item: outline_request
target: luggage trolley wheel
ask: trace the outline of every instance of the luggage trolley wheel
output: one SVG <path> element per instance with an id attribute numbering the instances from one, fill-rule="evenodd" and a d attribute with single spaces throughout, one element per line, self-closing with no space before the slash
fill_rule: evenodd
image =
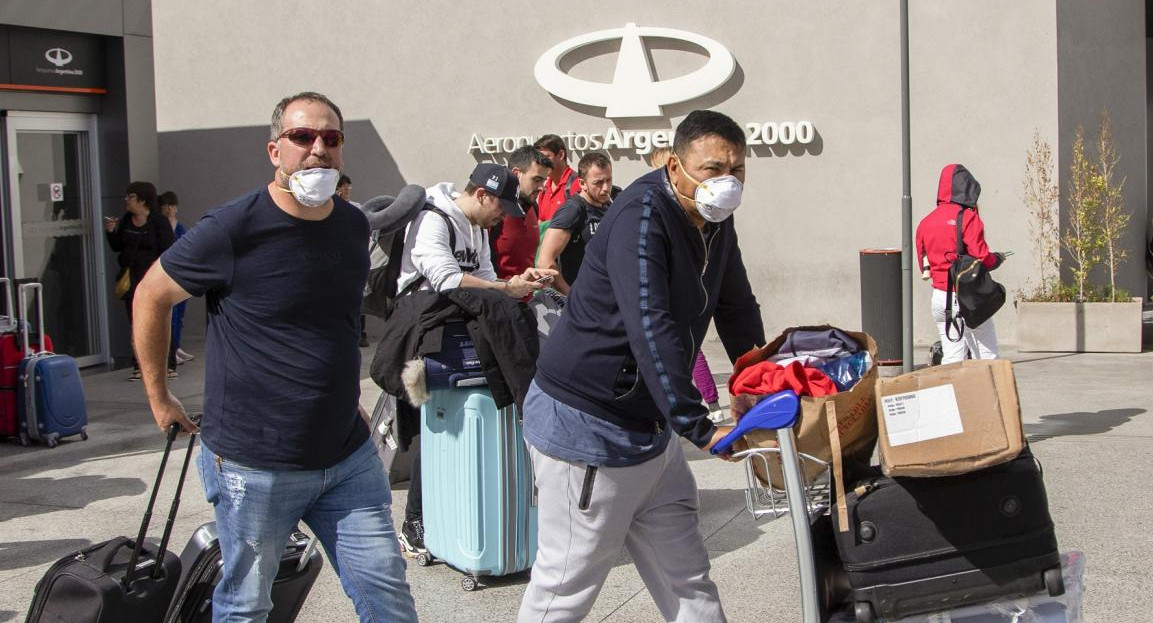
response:
<path id="1" fill-rule="evenodd" d="M 854 612 L 857 623 L 873 623 L 876 621 L 871 602 L 865 601 L 859 601 L 854 603 Z"/>
<path id="2" fill-rule="evenodd" d="M 462 578 L 461 583 L 463 590 L 470 592 L 476 590 L 479 585 L 478 578 L 471 576 L 466 576 Z"/>
<path id="3" fill-rule="evenodd" d="M 1044 583 L 1049 596 L 1056 597 L 1065 594 L 1065 588 L 1063 580 L 1062 571 L 1060 566 L 1056 566 L 1045 570 L 1043 574 Z"/>

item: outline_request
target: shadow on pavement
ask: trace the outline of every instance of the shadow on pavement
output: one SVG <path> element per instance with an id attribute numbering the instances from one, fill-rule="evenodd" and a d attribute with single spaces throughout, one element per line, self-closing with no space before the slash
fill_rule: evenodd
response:
<path id="1" fill-rule="evenodd" d="M 44 540 L 4 543 L 0 543 L 0 570 L 6 570 L 37 566 L 45 563 L 52 562 L 70 553 L 77 552 L 93 544 L 86 539 L 59 539 L 55 540 Z M 4 613 L 0 611 L 0 621 L 6 621 L 3 617 Z"/>
<path id="2" fill-rule="evenodd" d="M 0 521 L 68 509 L 86 508 L 91 503 L 111 498 L 138 495 L 146 490 L 146 482 L 136 478 L 107 478 L 98 474 L 58 478 L 34 478 L 0 479 L 0 499 L 4 503 L 0 513 Z"/>
<path id="3" fill-rule="evenodd" d="M 1024 431 L 1029 441 L 1034 442 L 1056 437 L 1090 435 L 1094 435 L 1108 432 L 1126 423 L 1136 416 L 1145 413 L 1147 410 L 1136 408 L 1123 408 L 1121 409 L 1109 409 L 1096 412 L 1076 412 L 1041 416 L 1041 421 L 1037 423 L 1028 423 L 1024 425 Z"/>
<path id="4" fill-rule="evenodd" d="M 18 615 L 18 613 L 10 611 L 0 611 L 0 623 L 4 623 L 8 621 L 14 620 Z"/>

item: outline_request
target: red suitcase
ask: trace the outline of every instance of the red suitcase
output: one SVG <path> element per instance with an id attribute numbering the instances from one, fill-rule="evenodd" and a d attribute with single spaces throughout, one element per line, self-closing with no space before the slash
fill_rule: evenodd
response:
<path id="1" fill-rule="evenodd" d="M 19 329 L 28 327 L 27 323 L 21 323 L 13 302 L 11 281 L 5 277 L 0 277 L 0 284 L 3 288 L 6 306 L 5 311 L 7 315 L 0 316 L 0 439 L 17 436 L 19 431 L 17 401 L 18 367 L 26 355 L 20 342 Z M 45 347 L 51 351 L 53 346 L 50 338 L 45 335 Z M 30 340 L 31 343 L 38 343 L 38 340 Z"/>

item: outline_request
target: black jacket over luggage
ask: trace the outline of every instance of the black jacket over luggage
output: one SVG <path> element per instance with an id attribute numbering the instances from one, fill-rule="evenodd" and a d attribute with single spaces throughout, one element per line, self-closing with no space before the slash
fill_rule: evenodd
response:
<path id="1" fill-rule="evenodd" d="M 37 585 L 26 623 L 52 622 L 85 623 L 116 623 L 161 621 L 168 608 L 181 575 L 181 562 L 177 556 L 166 550 L 195 439 L 191 436 L 163 535 L 159 544 L 145 543 L 144 539 L 170 450 L 180 428 L 175 425 L 169 432 L 161 464 L 137 538 L 117 537 L 63 558 L 51 566 Z"/>
<path id="2" fill-rule="evenodd" d="M 164 623 L 211 623 L 213 618 L 212 597 L 221 578 L 223 565 L 215 521 L 200 527 L 193 535 L 180 557 L 185 572 Z M 291 623 L 295 621 L 323 566 L 323 561 L 312 537 L 295 530 L 286 545 L 271 591 L 273 607 L 267 619 L 269 623 Z"/>
<path id="3" fill-rule="evenodd" d="M 1027 448 L 1011 462 L 961 475 L 925 478 L 888 478 L 878 472 L 847 493 L 848 531 L 841 531 L 837 513 L 833 513 L 838 549 L 849 578 L 859 622 L 870 623 L 876 617 L 893 619 L 1006 597 L 1031 595 L 1046 589 L 1052 596 L 1063 594 L 1059 554 L 1039 464 Z"/>

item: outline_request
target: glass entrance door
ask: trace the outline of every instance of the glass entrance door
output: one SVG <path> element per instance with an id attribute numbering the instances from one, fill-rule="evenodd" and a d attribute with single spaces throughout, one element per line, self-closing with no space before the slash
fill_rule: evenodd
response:
<path id="1" fill-rule="evenodd" d="M 98 234 L 100 225 L 94 162 L 95 118 L 89 114 L 23 113 L 9 111 L 5 120 L 8 174 L 6 223 L 13 273 L 16 278 L 37 278 L 43 285 L 45 329 L 52 338 L 56 352 L 74 356 L 81 366 L 101 364 L 107 361 L 102 280 Z"/>

